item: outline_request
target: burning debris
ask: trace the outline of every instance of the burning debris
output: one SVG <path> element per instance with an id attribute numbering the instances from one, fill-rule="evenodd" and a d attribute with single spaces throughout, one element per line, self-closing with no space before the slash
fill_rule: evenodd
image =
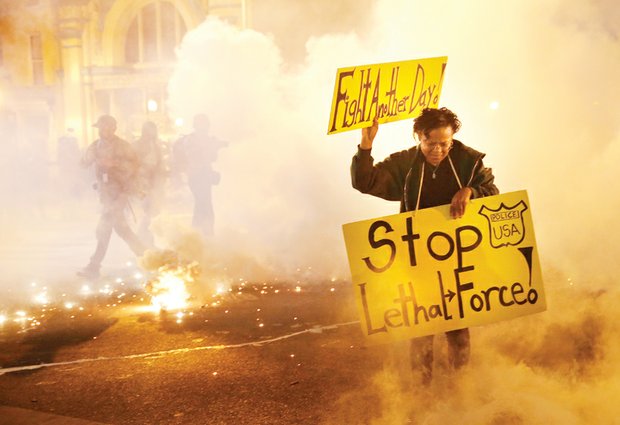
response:
<path id="1" fill-rule="evenodd" d="M 145 285 L 145 290 L 151 297 L 151 305 L 161 311 L 179 310 L 187 307 L 191 296 L 189 288 L 196 280 L 200 273 L 200 269 L 198 263 L 194 261 L 188 264 L 174 264 L 161 266 L 154 278 L 147 281 Z"/>
<path id="2" fill-rule="evenodd" d="M 189 262 L 181 260 L 176 252 L 171 250 L 163 250 L 159 251 L 150 251 L 142 258 L 142 266 L 148 270 L 154 270 L 154 277 L 146 281 L 144 286 L 146 292 L 151 298 L 151 305 L 159 311 L 181 310 L 187 307 L 191 296 L 190 289 L 196 282 L 200 274 L 200 268 L 199 263 L 195 261 Z"/>

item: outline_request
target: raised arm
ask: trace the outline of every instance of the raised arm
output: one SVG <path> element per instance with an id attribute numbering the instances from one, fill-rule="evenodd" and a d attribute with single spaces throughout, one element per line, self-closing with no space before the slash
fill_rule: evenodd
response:
<path id="1" fill-rule="evenodd" d="M 352 186 L 361 192 L 389 200 L 397 201 L 402 199 L 404 191 L 405 178 L 410 166 L 411 159 L 408 151 L 404 151 L 393 154 L 385 160 L 374 165 L 374 160 L 371 154 L 371 148 L 378 130 L 378 124 L 376 119 L 372 126 L 362 129 L 362 139 L 357 152 L 353 157 L 351 165 L 351 174 Z"/>

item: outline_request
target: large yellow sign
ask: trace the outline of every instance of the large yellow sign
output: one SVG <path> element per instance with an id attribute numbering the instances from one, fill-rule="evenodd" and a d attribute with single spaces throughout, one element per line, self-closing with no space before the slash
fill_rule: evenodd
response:
<path id="1" fill-rule="evenodd" d="M 378 343 L 406 339 L 505 320 L 544 311 L 546 304 L 527 191 L 521 191 L 471 200 L 462 219 L 450 219 L 448 205 L 347 224 L 343 228 L 354 288 L 360 313 L 362 329 L 369 341 Z"/>
<path id="2" fill-rule="evenodd" d="M 426 59 L 351 67 L 338 69 L 336 77 L 328 130 L 328 135 L 369 126 L 376 116 L 381 124 L 382 123 L 417 117 L 423 109 L 428 107 L 437 108 L 439 101 L 445 68 L 447 63 L 447 56 Z"/>

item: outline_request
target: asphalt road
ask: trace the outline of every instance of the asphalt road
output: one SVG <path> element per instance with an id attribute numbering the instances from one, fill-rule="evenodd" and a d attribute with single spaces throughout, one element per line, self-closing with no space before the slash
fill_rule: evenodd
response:
<path id="1" fill-rule="evenodd" d="M 384 347 L 365 347 L 357 316 L 352 290 L 347 282 L 327 282 L 301 287 L 268 284 L 254 285 L 213 298 L 213 303 L 193 306 L 182 315 L 144 311 L 145 303 L 134 296 L 130 302 L 113 305 L 107 297 L 81 303 L 80 307 L 49 309 L 36 327 L 6 323 L 0 328 L 0 366 L 0 405 L 111 424 L 335 424 L 370 423 L 379 412 L 374 408 L 379 402 L 367 388 L 372 385 L 371 378 L 383 365 Z M 25 367 L 41 364 L 45 366 L 30 370 Z"/>

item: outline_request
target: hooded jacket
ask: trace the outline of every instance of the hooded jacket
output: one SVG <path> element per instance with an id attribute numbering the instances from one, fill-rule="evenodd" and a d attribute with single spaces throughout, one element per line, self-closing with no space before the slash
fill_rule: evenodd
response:
<path id="1" fill-rule="evenodd" d="M 415 210 L 421 196 L 420 187 L 422 179 L 423 164 L 425 160 L 424 156 L 419 148 L 416 146 L 409 149 L 391 155 L 383 161 L 375 164 L 370 150 L 364 150 L 358 147 L 358 151 L 353 157 L 351 167 L 352 186 L 361 192 L 392 201 L 400 201 L 400 212 Z M 465 145 L 457 140 L 453 140 L 453 147 L 448 154 L 454 166 L 454 170 L 462 187 L 470 187 L 473 193 L 472 198 L 495 195 L 500 192 L 494 184 L 494 177 L 490 168 L 484 167 L 482 160 L 485 155 Z M 443 160 L 448 161 L 447 157 Z"/>

